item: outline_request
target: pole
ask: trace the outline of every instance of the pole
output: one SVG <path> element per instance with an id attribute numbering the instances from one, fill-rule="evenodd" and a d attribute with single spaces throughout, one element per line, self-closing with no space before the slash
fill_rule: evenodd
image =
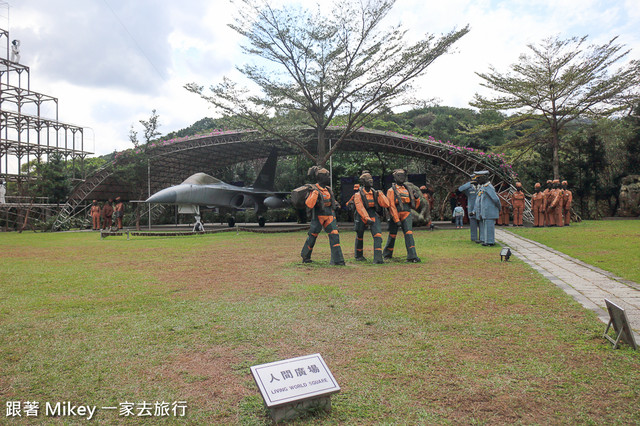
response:
<path id="1" fill-rule="evenodd" d="M 332 166 L 332 157 L 331 155 L 329 159 L 330 171 L 330 185 L 333 189 L 333 183 Z M 331 150 L 331 139 L 329 139 L 329 150 Z"/>
<path id="2" fill-rule="evenodd" d="M 150 189 L 150 159 L 148 159 L 148 198 L 152 197 L 151 196 Z M 148 214 L 148 228 L 150 231 L 151 227 L 151 204 L 149 204 L 148 207 L 149 207 Z"/>

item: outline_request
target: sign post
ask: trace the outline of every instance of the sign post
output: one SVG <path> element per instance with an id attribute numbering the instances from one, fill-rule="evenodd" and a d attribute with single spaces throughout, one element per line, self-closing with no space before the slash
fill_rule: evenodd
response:
<path id="1" fill-rule="evenodd" d="M 320 354 L 309 355 L 250 367 L 252 374 L 274 422 L 289 420 L 311 411 L 322 410 L 331 410 L 330 396 L 340 391 L 340 387 L 326 365 Z"/>
<path id="2" fill-rule="evenodd" d="M 613 344 L 613 349 L 617 348 L 621 340 L 629 344 L 635 351 L 637 348 L 632 330 L 631 328 L 624 309 L 607 299 L 604 299 L 610 316 L 610 319 L 603 336 Z M 609 330 L 612 325 L 616 335 L 615 340 L 608 335 Z"/>

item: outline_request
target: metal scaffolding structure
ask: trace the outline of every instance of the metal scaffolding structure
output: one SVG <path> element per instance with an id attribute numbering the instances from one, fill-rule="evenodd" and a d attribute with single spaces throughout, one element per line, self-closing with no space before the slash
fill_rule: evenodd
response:
<path id="1" fill-rule="evenodd" d="M 84 150 L 84 128 L 58 121 L 58 98 L 31 90 L 30 67 L 10 60 L 10 39 L 8 31 L 0 29 L 0 46 L 5 43 L 6 49 L 0 47 L 0 177 L 5 181 L 18 181 L 31 179 L 31 170 L 22 170 L 22 165 L 33 160 L 48 160 L 49 156 L 55 153 L 60 153 L 66 161 L 83 162 L 85 157 L 91 153 Z M 53 116 L 45 117 L 45 111 Z"/>
<path id="2" fill-rule="evenodd" d="M 0 30 L 0 59 L 0 183 L 15 182 L 20 183 L 34 178 L 29 167 L 22 169 L 24 165 L 34 161 L 48 161 L 51 155 L 59 153 L 66 162 L 71 161 L 75 167 L 76 161 L 80 161 L 81 167 L 88 153 L 84 148 L 84 128 L 61 122 L 58 115 L 58 98 L 31 90 L 31 77 L 29 67 L 13 60 L 20 57 L 10 57 L 11 43 L 8 30 Z M 36 199 L 19 195 L 7 195 L 5 202 L 0 205 L 0 226 L 1 230 L 34 228 L 32 223 L 38 221 L 43 222 L 58 215 L 60 209 L 59 205 L 47 203 L 46 199 Z"/>

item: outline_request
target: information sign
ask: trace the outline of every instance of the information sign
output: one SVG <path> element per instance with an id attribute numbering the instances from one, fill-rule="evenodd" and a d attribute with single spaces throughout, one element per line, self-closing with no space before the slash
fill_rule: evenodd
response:
<path id="1" fill-rule="evenodd" d="M 326 365 L 320 354 L 314 354 L 250 367 L 251 371 L 258 387 L 266 404 L 269 408 L 302 400 L 327 396 L 340 391 L 340 387 Z"/>

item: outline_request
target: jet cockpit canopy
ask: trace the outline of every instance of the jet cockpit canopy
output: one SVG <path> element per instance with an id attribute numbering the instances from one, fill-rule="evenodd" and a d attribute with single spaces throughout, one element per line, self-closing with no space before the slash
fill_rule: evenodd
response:
<path id="1" fill-rule="evenodd" d="M 209 184 L 217 184 L 222 183 L 222 181 L 214 177 L 204 173 L 200 172 L 192 175 L 186 179 L 183 183 L 184 184 L 202 185 Z"/>

